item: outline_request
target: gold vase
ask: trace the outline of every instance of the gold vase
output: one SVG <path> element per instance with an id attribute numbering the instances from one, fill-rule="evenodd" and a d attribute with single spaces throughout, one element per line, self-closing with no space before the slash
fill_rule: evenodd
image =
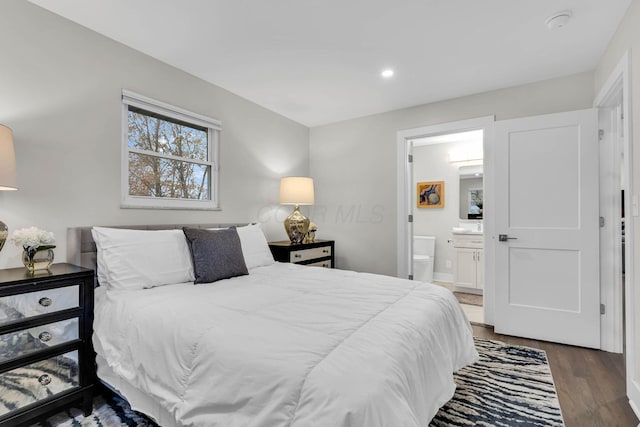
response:
<path id="1" fill-rule="evenodd" d="M 299 205 L 295 205 L 293 213 L 286 218 L 284 222 L 284 226 L 290 240 L 294 244 L 298 244 L 302 243 L 307 233 L 309 228 L 310 221 L 306 216 L 302 215 L 299 209 Z"/>

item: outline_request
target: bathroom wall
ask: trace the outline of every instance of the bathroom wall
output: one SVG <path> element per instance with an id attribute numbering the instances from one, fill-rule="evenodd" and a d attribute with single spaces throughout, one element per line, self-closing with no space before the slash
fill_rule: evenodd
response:
<path id="1" fill-rule="evenodd" d="M 453 150 L 468 146 L 469 142 L 452 142 L 413 147 L 413 190 L 417 197 L 416 183 L 426 181 L 444 181 L 444 208 L 417 208 L 414 202 L 414 235 L 430 235 L 436 237 L 436 243 L 434 273 L 434 280 L 452 282 L 453 278 L 452 262 L 453 258 L 453 249 L 450 241 L 452 237 L 452 228 L 460 224 L 459 214 L 460 210 L 460 187 L 458 169 L 459 164 L 450 162 L 449 153 Z"/>

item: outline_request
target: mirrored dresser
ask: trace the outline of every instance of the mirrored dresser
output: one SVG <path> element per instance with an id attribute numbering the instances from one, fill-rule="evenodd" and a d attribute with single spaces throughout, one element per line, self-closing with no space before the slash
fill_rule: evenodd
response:
<path id="1" fill-rule="evenodd" d="M 25 268 L 19 268 L 0 270 L 0 426 L 19 425 L 65 408 L 72 404 L 81 403 L 83 410 L 87 416 L 92 410 L 93 387 L 95 382 L 94 356 L 91 343 L 93 321 L 94 271 L 69 264 L 53 264 L 49 270 L 30 275 Z"/>

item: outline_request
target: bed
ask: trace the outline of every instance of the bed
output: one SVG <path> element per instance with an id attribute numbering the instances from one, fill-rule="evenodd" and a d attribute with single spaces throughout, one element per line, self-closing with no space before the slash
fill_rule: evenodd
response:
<path id="1" fill-rule="evenodd" d="M 161 426 L 367 426 L 425 426 L 455 391 L 452 373 L 477 359 L 471 328 L 455 297 L 448 290 L 429 284 L 379 275 L 274 262 L 258 224 L 227 229 L 226 225 L 204 225 L 192 233 L 207 239 L 179 241 L 180 226 L 169 226 L 175 230 L 142 231 L 101 228 L 82 228 L 69 230 L 70 261 L 89 266 L 97 262 L 99 287 L 96 291 L 94 335 L 98 374 L 101 381 L 128 400 L 132 407 L 150 416 Z M 246 273 L 193 285 L 203 277 L 202 259 L 239 258 L 225 245 L 223 253 L 202 257 L 194 242 L 210 244 L 210 233 L 239 236 Z M 168 246 L 145 239 L 171 233 Z M 181 276 L 176 266 L 185 265 L 188 259 L 194 270 Z M 141 248 L 155 248 L 150 260 L 139 254 Z"/>

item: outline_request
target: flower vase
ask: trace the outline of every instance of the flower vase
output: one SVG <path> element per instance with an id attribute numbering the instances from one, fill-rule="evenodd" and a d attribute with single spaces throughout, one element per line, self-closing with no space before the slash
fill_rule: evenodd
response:
<path id="1" fill-rule="evenodd" d="M 38 248 L 28 247 L 23 249 L 22 260 L 24 265 L 32 275 L 35 271 L 44 270 L 48 270 L 54 260 L 54 253 L 53 249 L 55 246 L 47 246 Z"/>

